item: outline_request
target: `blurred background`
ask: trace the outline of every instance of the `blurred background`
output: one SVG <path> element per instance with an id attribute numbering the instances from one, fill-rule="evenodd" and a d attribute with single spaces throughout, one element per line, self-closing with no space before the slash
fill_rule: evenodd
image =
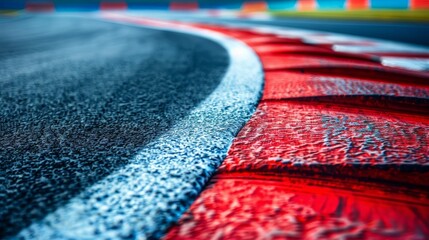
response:
<path id="1" fill-rule="evenodd" d="M 420 45 L 429 46 L 429 0 L 0 0 L 0 16 L 14 16 L 27 12 L 33 13 L 60 12 L 80 12 L 89 13 L 99 11 L 124 11 L 142 16 L 169 20 L 194 21 L 209 23 L 234 22 L 254 24 L 264 24 L 277 26 L 330 32 L 385 40 Z"/>
<path id="2" fill-rule="evenodd" d="M 365 17 L 376 17 L 381 18 L 392 17 L 421 20 L 429 18 L 427 9 L 429 9 L 429 0 L 267 0 L 263 1 L 259 0 L 254 1 L 246 0 L 143 0 L 0 0 L 0 9 L 4 10 L 20 10 L 25 9 L 29 11 L 76 10 L 86 10 L 90 11 L 99 10 L 144 9 L 171 10 L 198 10 L 211 9 L 240 11 L 249 12 L 268 12 L 278 16 L 301 13 L 305 15 L 312 13 L 321 16 L 328 13 L 330 17 L 341 16 L 346 10 L 349 17 L 363 17 L 360 15 L 365 15 Z M 373 10 L 377 12 L 376 16 L 370 15 Z"/>

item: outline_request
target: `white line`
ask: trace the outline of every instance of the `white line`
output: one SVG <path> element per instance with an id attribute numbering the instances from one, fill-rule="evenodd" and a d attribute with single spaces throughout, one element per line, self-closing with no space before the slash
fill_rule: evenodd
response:
<path id="1" fill-rule="evenodd" d="M 165 134 L 145 147 L 130 163 L 89 188 L 40 221 L 35 222 L 16 236 L 28 239 L 118 239 L 128 237 L 135 239 L 160 238 L 170 225 L 177 220 L 197 196 L 217 167 L 221 164 L 234 137 L 254 112 L 262 91 L 263 77 L 262 67 L 255 53 L 243 43 L 215 32 L 198 30 L 191 28 L 173 28 L 168 26 L 159 29 L 191 34 L 218 42 L 228 51 L 230 58 L 230 65 L 223 80 L 214 92 L 184 119 L 175 125 Z"/>

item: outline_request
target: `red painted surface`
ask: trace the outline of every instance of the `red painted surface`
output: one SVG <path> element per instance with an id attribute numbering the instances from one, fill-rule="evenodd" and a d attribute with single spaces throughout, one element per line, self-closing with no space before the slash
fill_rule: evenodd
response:
<path id="1" fill-rule="evenodd" d="M 316 10 L 317 6 L 316 0 L 298 0 L 297 5 L 297 9 L 300 11 L 307 11 Z"/>
<path id="2" fill-rule="evenodd" d="M 256 1 L 252 2 L 245 2 L 242 4 L 242 8 L 241 10 L 245 12 L 261 12 L 266 11 L 268 10 L 268 6 L 266 2 L 264 1 Z"/>
<path id="3" fill-rule="evenodd" d="M 175 226 L 170 229 L 164 239 L 379 239 L 429 239 L 429 98 L 429 73 L 382 66 L 378 60 L 367 54 L 351 54 L 335 53 L 325 44 L 309 44 L 298 38 L 282 38 L 271 34 L 267 35 L 249 30 L 195 24 L 191 26 L 220 32 L 241 40 L 253 48 L 259 55 L 265 71 L 265 83 L 263 96 L 256 112 L 235 139 L 227 157 L 207 187 Z M 162 25 L 159 21 L 131 20 L 135 23 Z"/>
<path id="4" fill-rule="evenodd" d="M 429 141 L 429 118 L 426 111 L 420 115 L 416 114 L 420 105 L 413 113 L 404 113 L 393 104 L 403 104 L 404 108 L 413 108 L 405 103 L 393 102 L 392 107 L 383 99 L 376 97 L 345 97 L 327 98 L 320 97 L 316 98 L 303 98 L 295 100 L 263 100 L 253 118 L 249 121 L 236 138 L 227 158 L 219 169 L 219 173 L 230 172 L 271 172 L 287 174 L 313 174 L 364 179 L 387 180 L 395 182 L 404 182 L 429 186 L 429 174 L 410 174 L 411 171 L 429 169 L 429 149 L 426 145 Z M 407 167 L 407 171 L 399 169 Z"/>
<path id="5" fill-rule="evenodd" d="M 27 2 L 26 5 L 25 9 L 26 11 L 37 12 L 50 12 L 55 10 L 54 3 L 52 2 Z"/>
<path id="6" fill-rule="evenodd" d="M 382 68 L 379 64 L 374 62 L 374 63 L 363 60 L 357 59 L 349 59 L 346 61 L 340 57 L 334 56 L 308 56 L 288 54 L 283 54 L 281 55 L 265 55 L 260 57 L 263 63 L 264 69 L 265 71 L 279 70 L 296 69 L 305 71 L 306 69 L 319 68 L 325 69 L 330 68 L 350 67 L 351 68 L 357 67 L 368 68 Z"/>
<path id="7" fill-rule="evenodd" d="M 293 45 L 289 44 L 285 45 L 273 44 L 262 44 L 264 45 L 252 47 L 258 54 L 266 56 L 273 55 L 279 55 L 292 56 L 290 55 L 299 56 L 324 57 L 329 57 L 341 59 L 350 59 L 366 61 L 373 62 L 377 62 L 379 59 L 369 54 L 359 54 L 340 52 L 336 52 L 329 48 L 323 48 L 318 46 L 302 45 L 303 44 L 297 45 Z"/>
<path id="8" fill-rule="evenodd" d="M 303 43 L 302 39 L 294 38 L 281 37 L 271 36 L 254 36 L 250 37 L 243 37 L 239 38 L 246 43 L 251 46 L 258 46 L 267 44 L 271 44 L 284 45 L 284 44 L 291 45 L 302 45 Z"/>
<path id="9" fill-rule="evenodd" d="M 424 58 L 429 59 L 429 53 L 422 53 L 416 52 L 412 53 L 406 52 L 372 52 L 367 54 L 378 56 L 393 57 L 398 57 L 415 58 Z"/>
<path id="10" fill-rule="evenodd" d="M 301 39 L 292 37 L 287 38 L 244 30 L 198 25 L 202 27 L 221 32 L 241 40 L 253 48 L 259 56 L 265 71 L 265 81 L 264 94 L 255 114 L 236 137 L 227 157 L 207 188 L 164 239 L 402 239 L 425 239 L 429 237 L 429 158 L 429 73 L 382 66 L 376 54 L 340 53 L 332 51 L 332 43 L 318 44 L 309 44 Z"/>
<path id="11" fill-rule="evenodd" d="M 369 0 L 348 0 L 346 6 L 347 9 L 352 10 L 357 10 L 368 9 L 369 7 Z"/>
<path id="12" fill-rule="evenodd" d="M 350 59 L 346 61 L 343 59 L 334 57 L 290 56 L 274 56 L 270 55 L 261 57 L 265 71 L 291 71 L 322 76 L 339 77 L 356 77 L 366 79 L 374 79 L 375 81 L 379 81 L 416 84 L 428 85 L 429 79 L 429 74 L 427 73 L 389 67 L 385 67 L 377 63 L 372 63 L 354 59 Z"/>
<path id="13" fill-rule="evenodd" d="M 198 2 L 171 2 L 169 8 L 171 10 L 187 11 L 188 10 L 197 10 L 199 6 L 198 7 Z"/>
<path id="14" fill-rule="evenodd" d="M 214 178 L 205 190 L 179 222 L 177 226 L 173 227 L 164 239 L 325 239 L 424 239 L 428 236 L 429 208 L 427 196 L 416 195 L 412 191 L 395 188 L 391 189 L 385 186 L 368 184 L 361 182 L 344 182 L 305 178 L 290 178 L 285 176 L 226 174 L 221 174 Z"/>
<path id="15" fill-rule="evenodd" d="M 377 80 L 377 78 L 367 78 L 328 76 L 324 76 L 313 74 L 309 74 L 297 72 L 277 71 L 265 72 L 265 87 L 263 100 L 278 100 L 290 98 L 316 97 L 327 96 L 336 96 L 340 97 L 361 95 L 394 96 L 429 98 L 429 86 L 414 85 L 406 82 L 400 82 L 396 83 Z"/>
<path id="16" fill-rule="evenodd" d="M 429 0 L 410 0 L 410 8 L 413 9 L 429 9 Z"/>
<path id="17" fill-rule="evenodd" d="M 125 2 L 101 2 L 100 5 L 100 9 L 103 10 L 126 10 L 127 8 L 127 3 Z"/>

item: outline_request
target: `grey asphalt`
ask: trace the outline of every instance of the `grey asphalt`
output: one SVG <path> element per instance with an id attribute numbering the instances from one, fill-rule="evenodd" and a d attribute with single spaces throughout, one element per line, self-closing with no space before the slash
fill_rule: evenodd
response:
<path id="1" fill-rule="evenodd" d="M 80 18 L 45 16 L 26 16 L 10 19 L 0 19 L 0 204 L 0 236 L 12 236 L 24 229 L 20 236 L 30 239 L 65 239 L 101 237 L 104 231 L 103 238 L 159 238 L 187 207 L 222 160 L 232 139 L 254 110 L 262 81 L 258 77 L 256 64 L 240 66 L 243 72 L 229 78 L 232 83 L 252 79 L 253 85 L 245 84 L 224 96 L 204 104 L 214 109 L 199 110 L 194 114 L 189 114 L 203 104 L 216 91 L 222 92 L 235 87 L 231 82 L 219 88 L 232 62 L 223 46 L 209 40 L 189 35 Z M 371 23 L 291 19 L 267 21 L 257 20 L 233 20 L 207 19 L 203 21 L 253 23 L 335 32 L 423 45 L 428 45 L 428 25 L 388 23 Z M 124 195 L 123 201 L 112 202 L 120 194 Z M 67 226 L 77 222 L 83 223 L 77 228 Z M 141 179 L 128 180 L 136 176 L 145 176 Z M 71 207 L 63 208 L 68 202 L 72 202 Z M 164 184 L 174 178 L 171 185 Z M 224 99 L 232 99 L 229 105 Z M 161 165 L 159 159 L 166 160 Z M 133 190 L 133 195 L 125 196 Z M 108 177 L 119 171 L 114 177 Z"/>
<path id="2" fill-rule="evenodd" d="M 229 65 L 229 58 L 225 49 L 216 43 L 203 38 L 172 32 L 147 29 L 81 18 L 39 16 L 0 20 L 0 198 L 0 236 L 12 236 L 35 221 L 39 220 L 90 186 L 126 164 L 143 147 L 167 131 L 211 94 L 221 81 Z"/>

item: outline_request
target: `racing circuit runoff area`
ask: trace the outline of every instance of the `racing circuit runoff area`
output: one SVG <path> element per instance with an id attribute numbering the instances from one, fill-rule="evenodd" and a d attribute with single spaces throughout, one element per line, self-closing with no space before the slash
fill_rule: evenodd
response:
<path id="1" fill-rule="evenodd" d="M 0 7 L 0 97 L 0 239 L 385 239 L 429 239 L 429 50 L 428 1 L 418 0 L 385 1 L 381 0 L 183 1 L 32 1 L 3 0 Z"/>

